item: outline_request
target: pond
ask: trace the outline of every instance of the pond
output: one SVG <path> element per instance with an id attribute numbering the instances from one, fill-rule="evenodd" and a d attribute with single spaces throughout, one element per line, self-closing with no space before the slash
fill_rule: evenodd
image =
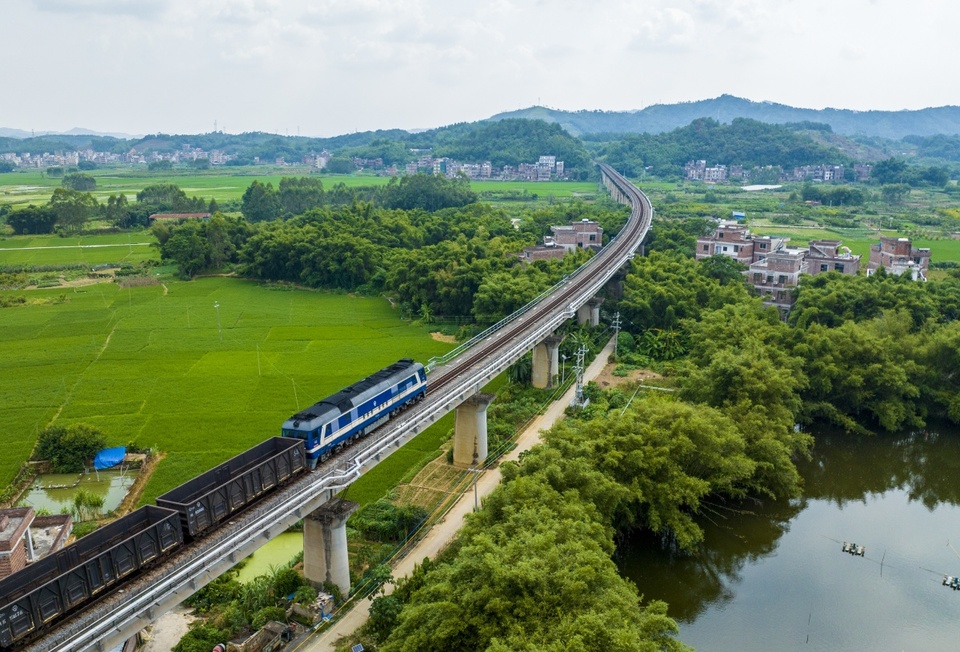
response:
<path id="1" fill-rule="evenodd" d="M 280 534 L 272 539 L 251 555 L 246 558 L 246 562 L 239 571 L 237 579 L 241 582 L 246 583 L 261 575 L 270 573 L 272 567 L 284 567 L 297 555 L 303 551 L 303 531 L 288 531 Z"/>
<path id="2" fill-rule="evenodd" d="M 122 472 L 118 470 L 108 470 L 85 474 L 46 474 L 39 476 L 34 482 L 29 491 L 17 504 L 24 506 L 32 506 L 37 510 L 44 509 L 53 514 L 57 514 L 71 511 L 74 498 L 78 490 L 82 489 L 104 498 L 103 513 L 107 513 L 118 507 L 136 479 L 136 472 L 128 469 Z"/>
<path id="3" fill-rule="evenodd" d="M 956 649 L 960 640 L 960 593 L 942 585 L 943 576 L 960 574 L 960 429 L 939 425 L 920 432 L 862 438 L 823 431 L 817 435 L 813 459 L 800 465 L 805 482 L 805 497 L 796 501 L 733 506 L 714 504 L 703 526 L 706 533 L 705 547 L 696 555 L 683 555 L 664 550 L 659 541 L 649 536 L 633 536 L 621 545 L 617 557 L 623 573 L 635 582 L 646 599 L 662 599 L 669 604 L 669 614 L 678 621 L 681 641 L 703 651 Z M 843 541 L 865 546 L 863 558 L 842 552 Z"/>

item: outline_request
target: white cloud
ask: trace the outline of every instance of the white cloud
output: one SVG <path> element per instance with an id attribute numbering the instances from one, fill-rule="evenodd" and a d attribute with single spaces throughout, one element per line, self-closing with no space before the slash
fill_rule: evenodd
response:
<path id="1" fill-rule="evenodd" d="M 802 106 L 832 106 L 857 109 L 915 107 L 958 103 L 948 83 L 930 83 L 927 70 L 960 57 L 952 27 L 960 22 L 960 5 L 944 0 L 849 0 L 660 0 L 595 2 L 591 0 L 492 0 L 481 4 L 434 0 L 35 0 L 9 3 L 0 22 L 0 38 L 8 51 L 29 55 L 31 65 L 5 68 L 6 87 L 25 91 L 4 106 L 3 126 L 51 130 L 82 126 L 108 131 L 185 131 L 209 128 L 215 117 L 233 131 L 301 127 L 302 133 L 327 135 L 361 129 L 434 126 L 475 119 L 538 102 L 568 109 L 636 109 L 652 103 L 702 99 L 726 93 Z M 57 77 L 57 83 L 37 83 L 38 73 Z"/>

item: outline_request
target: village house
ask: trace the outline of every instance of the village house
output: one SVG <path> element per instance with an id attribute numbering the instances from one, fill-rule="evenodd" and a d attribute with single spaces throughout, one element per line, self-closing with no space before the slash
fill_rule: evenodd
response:
<path id="1" fill-rule="evenodd" d="M 782 248 L 750 264 L 747 274 L 748 279 L 763 298 L 765 303 L 776 306 L 783 313 L 788 312 L 794 301 L 792 290 L 798 283 L 800 275 L 808 272 L 807 249 L 801 248 Z"/>
<path id="2" fill-rule="evenodd" d="M 912 246 L 912 241 L 905 237 L 881 237 L 879 244 L 871 246 L 867 271 L 868 276 L 873 274 L 876 270 L 882 267 L 889 273 L 899 275 L 909 272 L 914 280 L 927 281 L 926 276 L 929 269 L 931 252 L 929 248 L 916 248 Z"/>
<path id="3" fill-rule="evenodd" d="M 714 233 L 710 236 L 698 238 L 695 257 L 699 260 L 715 255 L 725 255 L 747 266 L 783 246 L 787 239 L 783 238 L 774 238 L 767 236 L 753 236 L 745 225 L 734 222 L 725 221 L 720 223 Z"/>
<path id="4" fill-rule="evenodd" d="M 570 251 L 589 248 L 598 251 L 602 245 L 602 236 L 603 230 L 598 222 L 585 219 L 563 226 L 551 226 L 552 236 L 545 236 L 543 245 L 525 248 L 520 255 L 521 260 L 526 264 L 534 261 L 555 258 L 561 258 Z"/>
<path id="5" fill-rule="evenodd" d="M 43 557 L 64 547 L 70 535 L 72 524 L 71 516 L 63 514 L 57 515 L 37 516 L 32 507 L 0 509 L 0 579 L 9 576 Z"/>
<path id="6" fill-rule="evenodd" d="M 849 248 L 842 245 L 840 240 L 815 240 L 809 242 L 808 251 L 806 258 L 808 263 L 808 273 L 814 275 L 834 271 L 849 275 L 855 275 L 859 272 L 861 256 L 852 254 Z"/>
<path id="7" fill-rule="evenodd" d="M 697 239 L 696 258 L 700 260 L 715 255 L 725 255 L 748 267 L 745 273 L 747 279 L 764 298 L 766 303 L 774 305 L 784 313 L 791 307 L 794 299 L 791 288 L 797 285 L 801 274 L 815 275 L 835 271 L 843 274 L 854 275 L 859 271 L 861 256 L 855 255 L 838 240 L 812 240 L 806 248 L 786 248 L 787 238 L 752 235 L 746 226 L 740 223 L 723 221 L 719 223 L 713 234 Z"/>

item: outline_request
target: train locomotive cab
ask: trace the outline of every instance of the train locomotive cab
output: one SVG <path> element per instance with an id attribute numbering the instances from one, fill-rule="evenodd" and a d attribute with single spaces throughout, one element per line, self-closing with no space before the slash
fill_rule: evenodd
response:
<path id="1" fill-rule="evenodd" d="M 302 439 L 305 443 L 308 465 L 311 469 L 344 446 L 376 429 L 412 402 L 422 399 L 426 392 L 426 373 L 423 365 L 410 359 L 403 359 L 355 383 L 295 414 L 285 421 L 282 427 L 282 436 Z"/>

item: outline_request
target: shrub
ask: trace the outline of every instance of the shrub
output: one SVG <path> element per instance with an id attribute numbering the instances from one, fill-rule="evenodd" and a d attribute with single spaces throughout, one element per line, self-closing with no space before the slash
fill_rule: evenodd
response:
<path id="1" fill-rule="evenodd" d="M 251 619 L 251 625 L 254 629 L 259 630 L 268 622 L 273 621 L 286 622 L 286 613 L 284 609 L 279 607 L 265 607 L 255 613 Z"/>

